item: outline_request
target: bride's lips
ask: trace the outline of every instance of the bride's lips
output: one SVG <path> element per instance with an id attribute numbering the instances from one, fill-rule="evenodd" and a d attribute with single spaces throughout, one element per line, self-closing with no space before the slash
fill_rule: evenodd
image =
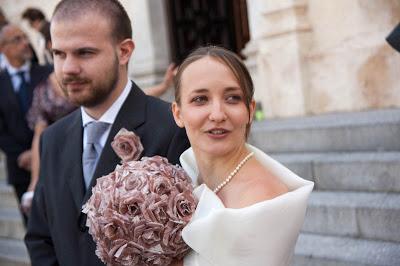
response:
<path id="1" fill-rule="evenodd" d="M 229 130 L 222 128 L 213 128 L 211 129 L 205 131 L 205 132 L 210 138 L 217 139 L 225 138 L 230 132 Z"/>

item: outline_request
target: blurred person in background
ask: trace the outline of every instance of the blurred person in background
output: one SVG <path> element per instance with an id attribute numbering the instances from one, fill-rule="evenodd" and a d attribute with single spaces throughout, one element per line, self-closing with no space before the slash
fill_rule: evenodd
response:
<path id="1" fill-rule="evenodd" d="M 0 9 L 0 31 L 8 22 L 1 8 Z M 5 61 L 4 56 L 2 52 L 1 47 L 0 48 L 0 72 L 5 69 Z"/>
<path id="2" fill-rule="evenodd" d="M 28 215 L 29 213 L 34 192 L 39 176 L 40 163 L 39 146 L 39 142 L 41 134 L 48 126 L 76 109 L 76 105 L 69 102 L 58 83 L 53 72 L 49 76 L 47 79 L 42 82 L 35 88 L 32 105 L 27 114 L 28 125 L 34 133 L 31 150 L 31 178 L 29 186 L 27 190 L 22 196 L 21 205 L 23 212 Z"/>
<path id="3" fill-rule="evenodd" d="M 40 34 L 40 36 L 37 42 L 37 51 L 40 64 L 52 64 L 51 48 L 50 33 L 50 22 L 46 18 L 43 12 L 36 8 L 27 8 L 22 14 L 22 19 L 26 19 L 32 28 Z"/>
<path id="4" fill-rule="evenodd" d="M 2 9 L 0 7 L 0 28 L 1 28 L 7 24 L 8 24 L 8 22 L 4 14 Z"/>
<path id="5" fill-rule="evenodd" d="M 145 89 L 144 92 L 148 95 L 152 96 L 157 97 L 161 96 L 164 93 L 171 87 L 173 86 L 173 80 L 176 73 L 177 69 L 176 65 L 172 62 L 168 67 L 164 75 L 163 81 L 160 83 L 152 87 Z"/>
<path id="6" fill-rule="evenodd" d="M 25 117 L 27 112 L 31 106 L 33 91 L 37 84 L 46 79 L 52 71 L 52 67 L 48 66 L 40 66 L 31 62 L 32 52 L 26 35 L 20 28 L 14 25 L 9 24 L 0 29 L 0 47 L 4 57 L 5 63 L 5 68 L 0 74 L 0 148 L 6 153 L 7 175 L 8 181 L 14 188 L 19 200 L 28 187 L 30 180 L 31 158 L 31 145 L 33 133 L 29 128 Z"/>

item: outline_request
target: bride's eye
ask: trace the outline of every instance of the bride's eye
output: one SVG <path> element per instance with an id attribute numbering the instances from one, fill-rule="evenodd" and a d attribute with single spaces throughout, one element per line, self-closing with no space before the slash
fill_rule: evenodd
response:
<path id="1" fill-rule="evenodd" d="M 207 102 L 208 98 L 206 96 L 202 95 L 194 97 L 193 97 L 191 101 L 191 103 L 194 103 L 199 105 L 201 104 L 205 104 L 203 103 Z"/>
<path id="2" fill-rule="evenodd" d="M 242 96 L 240 95 L 230 95 L 226 97 L 226 102 L 231 104 L 235 104 L 241 102 L 242 100 Z"/>

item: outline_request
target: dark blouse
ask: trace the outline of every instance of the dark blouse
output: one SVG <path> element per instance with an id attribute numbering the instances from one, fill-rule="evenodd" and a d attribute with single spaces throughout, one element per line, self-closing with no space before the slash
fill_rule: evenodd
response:
<path id="1" fill-rule="evenodd" d="M 72 104 L 65 98 L 58 95 L 52 85 L 49 78 L 48 78 L 37 86 L 34 92 L 31 108 L 29 110 L 27 114 L 27 119 L 29 127 L 33 130 L 35 126 L 38 122 L 45 122 L 49 125 L 76 109 L 76 106 Z"/>

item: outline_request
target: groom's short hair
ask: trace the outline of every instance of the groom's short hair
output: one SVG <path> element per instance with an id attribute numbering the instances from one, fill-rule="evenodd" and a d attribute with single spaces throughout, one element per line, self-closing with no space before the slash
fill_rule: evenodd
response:
<path id="1" fill-rule="evenodd" d="M 91 13 L 97 13 L 101 15 L 110 22 L 112 39 L 117 42 L 132 38 L 132 31 L 130 19 L 125 9 L 118 0 L 63 0 L 57 4 L 52 17 L 52 21 L 72 20 L 82 16 L 86 16 Z"/>

